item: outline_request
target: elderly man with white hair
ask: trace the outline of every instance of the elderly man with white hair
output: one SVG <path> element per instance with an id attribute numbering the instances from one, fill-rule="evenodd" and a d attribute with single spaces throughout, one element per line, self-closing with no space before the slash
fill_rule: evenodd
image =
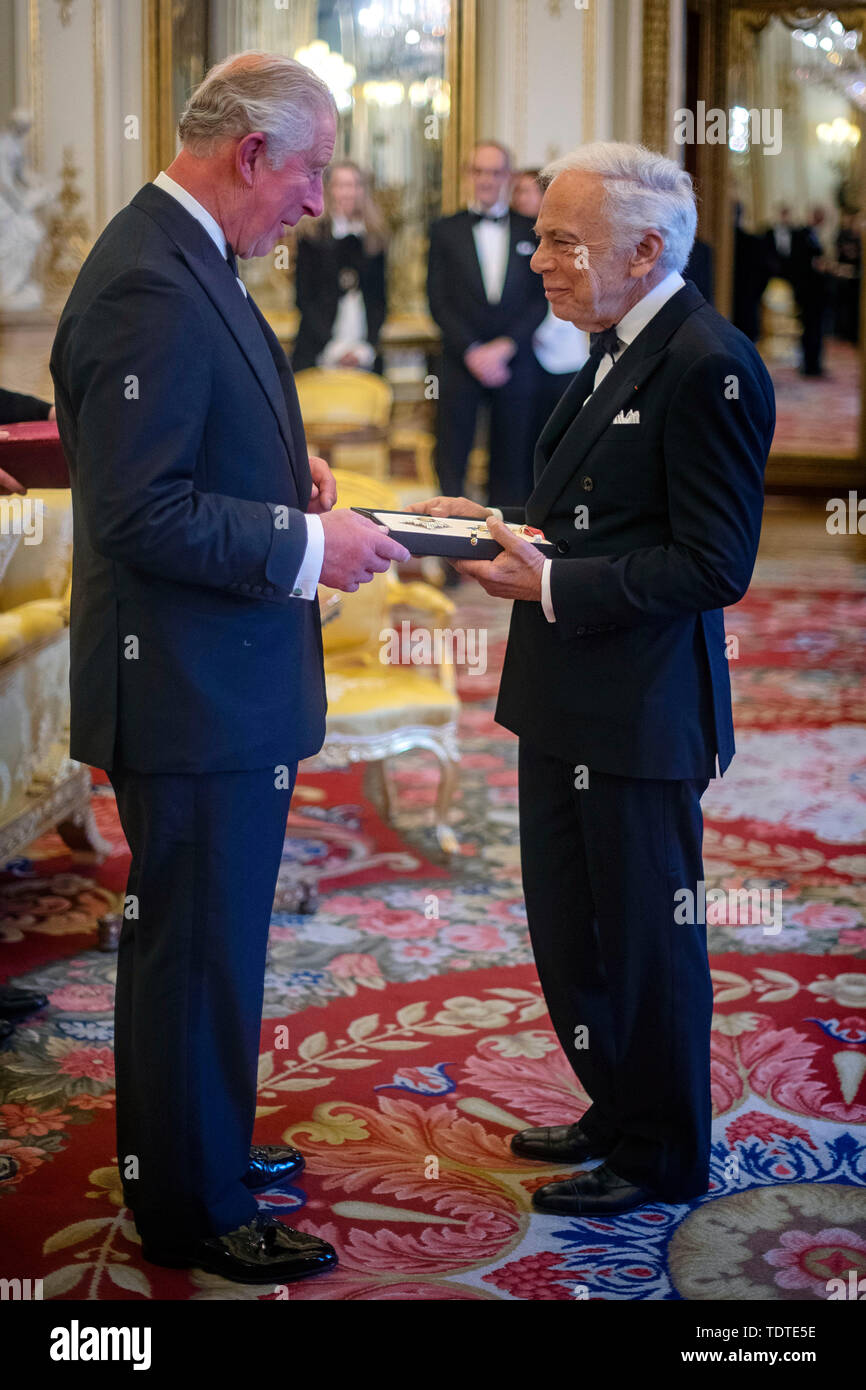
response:
<path id="1" fill-rule="evenodd" d="M 494 561 L 457 563 L 492 595 L 515 600 L 496 719 L 519 736 L 520 837 L 527 916 L 539 974 L 556 1033 L 591 1103 L 573 1124 L 523 1130 L 511 1140 L 515 1154 L 559 1165 L 602 1164 L 537 1189 L 532 1204 L 543 1212 L 609 1217 L 649 1202 L 688 1202 L 708 1191 L 711 1129 L 710 1046 L 712 995 L 703 915 L 700 799 L 710 779 L 725 772 L 734 751 L 723 607 L 741 600 L 750 582 L 760 534 L 764 470 L 776 420 L 772 383 L 753 345 L 681 277 L 695 236 L 696 209 L 690 177 L 675 163 L 638 145 L 596 142 L 548 166 L 533 261 L 555 313 L 590 333 L 591 353 L 544 427 L 535 449 L 535 486 L 524 511 L 505 515 L 542 529 L 558 554 L 545 560 L 532 544 L 511 534 L 493 512 L 463 498 L 435 498 L 419 506 L 430 515 L 483 515 L 503 550 Z"/>
<path id="2" fill-rule="evenodd" d="M 336 1259 L 332 1246 L 259 1213 L 254 1192 L 297 1175 L 304 1161 L 291 1147 L 251 1146 L 267 936 L 297 762 L 319 750 L 324 738 L 325 696 L 317 582 L 351 592 L 408 553 L 381 529 L 348 509 L 335 511 L 335 480 L 323 460 L 308 458 L 293 376 L 279 343 L 238 277 L 236 258 L 268 254 L 287 226 L 322 213 L 322 177 L 336 142 L 336 108 L 326 85 L 298 62 L 274 55 L 245 53 L 214 67 L 191 97 L 179 123 L 182 148 L 172 163 L 110 222 L 84 264 L 61 317 L 51 359 L 59 430 L 70 468 L 75 529 L 71 618 L 71 755 L 108 771 L 132 856 L 118 960 L 115 1020 L 118 1164 L 147 1261 L 173 1267 L 197 1266 L 238 1282 L 278 1284 L 331 1268 Z"/>

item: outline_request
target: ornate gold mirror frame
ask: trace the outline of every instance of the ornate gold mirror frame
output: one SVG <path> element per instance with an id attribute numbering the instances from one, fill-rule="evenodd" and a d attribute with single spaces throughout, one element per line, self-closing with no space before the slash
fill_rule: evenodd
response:
<path id="1" fill-rule="evenodd" d="M 146 100 L 145 125 L 146 134 L 145 173 L 149 179 L 174 159 L 179 88 L 190 89 L 201 79 L 208 62 L 204 43 L 199 43 L 198 34 L 207 30 L 207 0 L 145 0 L 144 89 Z M 446 38 L 446 75 L 450 86 L 451 108 L 442 140 L 442 213 L 453 212 L 459 205 L 461 164 L 475 140 L 476 84 L 476 0 L 450 0 L 450 16 Z"/>
<path id="2" fill-rule="evenodd" d="M 819 12 L 833 11 L 847 28 L 866 33 L 866 7 L 800 6 L 780 0 L 764 0 L 759 6 L 746 0 L 689 0 L 689 8 L 697 11 L 701 20 L 701 39 L 698 66 L 698 93 L 707 106 L 729 111 L 732 103 L 731 82 L 732 62 L 742 63 L 757 43 L 761 31 L 773 15 L 783 14 L 791 18 L 815 17 Z M 696 179 L 701 201 L 700 234 L 714 247 L 716 303 L 721 313 L 730 313 L 733 283 L 733 178 L 727 145 L 698 145 L 696 152 Z M 816 487 L 839 489 L 862 487 L 866 458 L 866 276 L 861 285 L 861 317 L 859 443 L 856 453 L 845 453 L 828 447 L 823 454 L 772 453 L 767 470 L 767 483 L 781 488 Z M 866 214 L 866 141 L 861 140 L 859 166 L 859 206 Z M 862 133 L 866 131 L 864 112 L 852 113 Z M 749 105 L 763 105 L 757 92 Z M 760 172 L 753 169 L 753 178 L 760 178 Z"/>

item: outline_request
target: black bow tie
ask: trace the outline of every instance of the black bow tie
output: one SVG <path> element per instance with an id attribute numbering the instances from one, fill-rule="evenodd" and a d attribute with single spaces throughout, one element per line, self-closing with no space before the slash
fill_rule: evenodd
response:
<path id="1" fill-rule="evenodd" d="M 622 345 L 617 335 L 615 327 L 611 327 L 597 333 L 590 333 L 590 359 L 600 363 L 604 356 L 609 353 L 613 359 L 614 355 L 618 349 Z"/>
<path id="2" fill-rule="evenodd" d="M 506 221 L 508 217 L 508 211 L 501 214 L 496 214 L 472 211 L 469 215 L 473 226 L 481 221 L 487 221 L 498 224 Z"/>

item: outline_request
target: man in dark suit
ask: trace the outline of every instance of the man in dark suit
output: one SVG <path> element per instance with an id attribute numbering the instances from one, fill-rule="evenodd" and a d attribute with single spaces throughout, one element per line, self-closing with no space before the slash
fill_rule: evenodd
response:
<path id="1" fill-rule="evenodd" d="M 437 468 L 442 489 L 453 494 L 461 492 L 481 404 L 489 406 L 489 500 L 492 505 L 523 505 L 532 487 L 532 435 L 533 401 L 537 372 L 532 345 L 533 335 L 547 312 L 540 284 L 529 268 L 534 246 L 531 221 L 508 209 L 511 163 L 507 149 L 493 141 L 477 145 L 467 171 L 473 185 L 473 200 L 469 208 L 435 222 L 431 228 L 427 288 L 430 311 L 442 334 L 437 433 Z"/>
<path id="2" fill-rule="evenodd" d="M 812 210 L 810 222 L 794 230 L 792 239 L 791 274 L 802 323 L 802 356 L 801 371 L 803 375 L 819 377 L 826 375 L 823 366 L 823 341 L 829 294 L 829 280 L 819 231 L 825 219 L 824 208 L 817 207 Z"/>
<path id="3" fill-rule="evenodd" d="M 294 1149 L 251 1146 L 266 946 L 273 897 L 298 760 L 317 752 L 324 738 L 325 698 L 317 581 L 351 592 L 406 551 L 351 511 L 334 511 L 335 481 L 322 460 L 308 460 L 292 374 L 277 340 L 237 276 L 236 258 L 267 254 L 288 224 L 321 213 L 321 175 L 333 152 L 337 115 L 326 85 L 293 60 L 254 54 L 228 60 L 212 71 L 191 98 L 180 122 L 181 152 L 108 226 L 83 266 L 61 318 L 51 358 L 59 428 L 70 471 L 75 521 L 71 626 L 71 754 L 109 772 L 132 857 L 118 961 L 115 1019 L 118 1164 L 147 1260 L 177 1268 L 196 1265 L 242 1283 L 280 1283 L 330 1268 L 336 1260 L 331 1246 L 258 1214 L 254 1192 L 298 1173 L 303 1161 Z"/>
<path id="4" fill-rule="evenodd" d="M 540 1211 L 609 1216 L 653 1200 L 684 1202 L 707 1191 L 711 1116 L 709 1052 L 712 996 L 701 902 L 701 796 L 711 778 L 729 765 L 734 747 L 722 608 L 741 599 L 750 581 L 760 533 L 764 469 L 776 417 L 770 379 L 755 349 L 681 277 L 695 233 L 695 206 L 690 177 L 671 161 L 634 146 L 599 143 L 548 167 L 534 263 L 556 313 L 591 333 L 590 359 L 565 393 L 536 443 L 536 485 L 524 512 L 505 513 L 542 529 L 558 553 L 546 559 L 489 513 L 488 528 L 505 549 L 493 562 L 459 562 L 458 569 L 492 594 L 515 600 L 496 719 L 518 734 L 522 866 L 528 919 L 539 974 L 557 1035 L 592 1102 L 577 1124 L 523 1131 L 511 1141 L 516 1154 L 562 1164 L 604 1158 L 596 1169 L 539 1189 L 532 1200 Z M 440 498 L 421 505 L 430 514 L 466 514 L 468 500 Z"/>

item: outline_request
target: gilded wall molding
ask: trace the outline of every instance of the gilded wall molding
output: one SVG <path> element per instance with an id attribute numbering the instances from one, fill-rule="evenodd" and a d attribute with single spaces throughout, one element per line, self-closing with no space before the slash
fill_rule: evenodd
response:
<path id="1" fill-rule="evenodd" d="M 92 63 L 94 102 L 94 218 L 97 231 L 102 230 L 106 220 L 106 141 L 105 118 L 105 25 L 104 0 L 92 0 Z"/>
<path id="2" fill-rule="evenodd" d="M 596 138 L 597 71 L 598 63 L 598 29 L 595 3 L 580 11 L 581 19 L 583 91 L 581 143 L 588 143 Z"/>
<path id="3" fill-rule="evenodd" d="M 513 0 L 515 11 L 512 88 L 515 113 L 513 131 L 514 154 L 519 166 L 526 161 L 528 121 L 528 0 Z"/>
<path id="4" fill-rule="evenodd" d="M 643 0 L 643 66 L 641 133 L 642 142 L 651 149 L 666 153 L 669 143 L 669 115 L 668 111 L 670 44 L 670 0 Z"/>
<path id="5" fill-rule="evenodd" d="M 29 89 L 29 103 L 33 118 L 33 124 L 30 141 L 30 155 L 36 171 L 42 172 L 44 167 L 44 102 L 42 60 L 42 43 L 40 13 L 40 0 L 29 0 L 28 11 Z"/>

